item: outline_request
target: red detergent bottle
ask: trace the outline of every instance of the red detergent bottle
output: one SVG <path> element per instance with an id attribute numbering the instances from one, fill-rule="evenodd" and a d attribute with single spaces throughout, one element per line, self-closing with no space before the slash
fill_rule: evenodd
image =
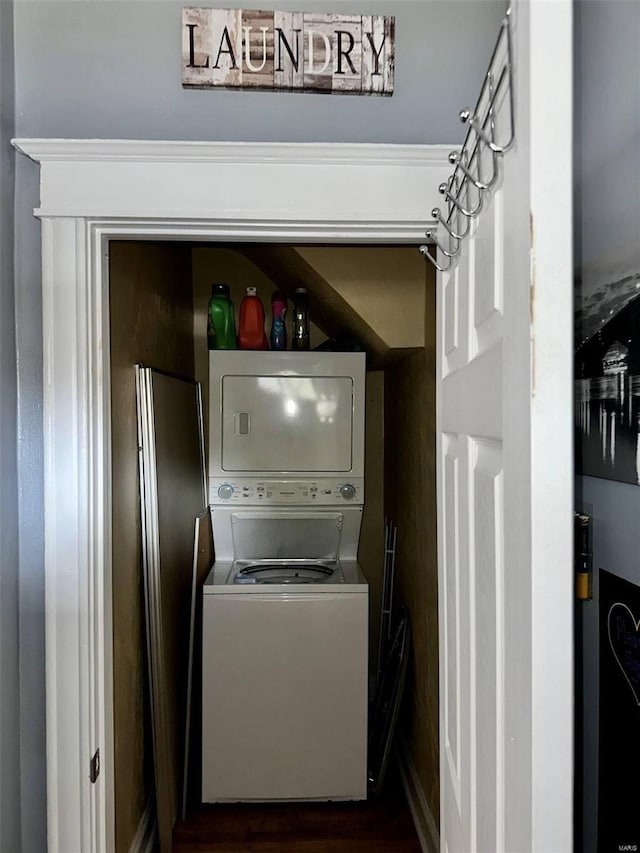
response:
<path id="1" fill-rule="evenodd" d="M 257 294 L 255 287 L 247 287 L 246 294 L 242 300 L 240 307 L 238 342 L 240 349 L 255 350 L 265 350 L 269 348 L 264 326 L 265 322 L 265 316 L 264 307 L 261 300 Z"/>

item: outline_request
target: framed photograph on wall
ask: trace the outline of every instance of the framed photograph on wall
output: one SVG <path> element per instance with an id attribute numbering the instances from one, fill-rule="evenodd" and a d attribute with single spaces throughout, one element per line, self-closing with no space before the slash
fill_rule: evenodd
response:
<path id="1" fill-rule="evenodd" d="M 628 277 L 616 287 L 611 287 L 609 299 L 603 298 L 604 289 L 585 304 L 587 308 L 577 315 L 575 382 L 576 467 L 579 474 L 598 477 L 640 485 L 640 273 Z"/>

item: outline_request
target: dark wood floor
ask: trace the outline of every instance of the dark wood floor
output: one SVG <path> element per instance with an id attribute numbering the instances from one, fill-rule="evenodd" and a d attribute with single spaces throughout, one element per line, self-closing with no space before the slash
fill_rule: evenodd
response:
<path id="1" fill-rule="evenodd" d="M 193 810 L 186 821 L 177 823 L 174 833 L 174 853 L 301 853 L 420 853 L 420 846 L 399 779 L 393 774 L 386 785 L 381 800 L 362 803 L 315 803 L 255 805 L 241 804 L 202 806 Z"/>

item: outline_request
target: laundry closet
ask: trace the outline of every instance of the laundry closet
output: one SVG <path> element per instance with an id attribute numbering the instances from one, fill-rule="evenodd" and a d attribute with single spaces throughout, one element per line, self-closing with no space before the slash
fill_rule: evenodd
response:
<path id="1" fill-rule="evenodd" d="M 433 270 L 412 246 L 380 246 L 164 243 L 120 241 L 109 244 L 109 275 L 112 457 L 113 645 L 116 851 L 127 851 L 154 789 L 149 699 L 147 686 L 141 547 L 135 364 L 143 364 L 202 383 L 205 455 L 209 455 L 209 352 L 207 348 L 207 305 L 213 283 L 226 282 L 237 310 L 248 285 L 255 286 L 269 316 L 270 295 L 278 288 L 291 299 L 297 287 L 304 286 L 310 294 L 311 350 L 331 338 L 354 341 L 366 352 L 365 495 L 357 557 L 369 587 L 369 685 L 375 685 L 383 577 L 385 516 L 397 524 L 396 602 L 407 606 L 411 624 L 412 651 L 401 719 L 401 748 L 407 752 L 435 814 L 438 800 L 438 651 L 435 476 L 435 302 Z"/>

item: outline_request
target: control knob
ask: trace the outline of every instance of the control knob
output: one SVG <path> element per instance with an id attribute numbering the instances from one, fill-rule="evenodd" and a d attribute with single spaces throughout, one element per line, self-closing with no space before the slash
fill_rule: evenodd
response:
<path id="1" fill-rule="evenodd" d="M 233 496 L 234 492 L 234 487 L 229 484 L 221 484 L 218 489 L 218 495 L 220 499 L 224 500 L 228 500 Z"/>
<path id="2" fill-rule="evenodd" d="M 356 489 L 354 485 L 347 483 L 340 486 L 340 493 L 343 498 L 347 500 L 351 500 L 355 497 L 356 493 Z"/>

